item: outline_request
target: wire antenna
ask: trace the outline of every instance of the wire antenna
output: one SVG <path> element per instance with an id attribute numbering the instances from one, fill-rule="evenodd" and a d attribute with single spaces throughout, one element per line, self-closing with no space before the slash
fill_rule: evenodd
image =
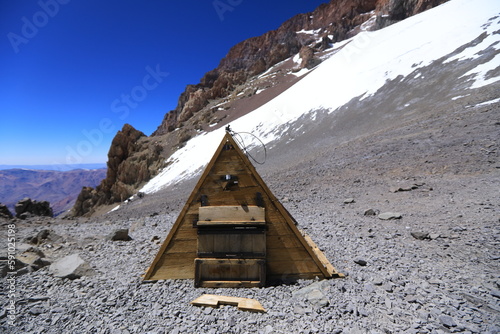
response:
<path id="1" fill-rule="evenodd" d="M 235 140 L 240 146 L 246 155 L 250 158 L 256 163 L 260 165 L 266 164 L 265 163 L 267 159 L 267 150 L 266 146 L 263 142 L 263 141 L 253 134 L 248 132 L 237 132 L 233 131 L 230 127 L 230 125 L 229 124 L 226 128 L 227 132 L 232 135 Z M 264 150 L 264 160 L 262 161 L 258 161 L 248 150 L 243 138 L 240 134 L 246 134 L 250 135 L 260 142 Z M 238 135 L 239 139 L 235 137 Z"/>

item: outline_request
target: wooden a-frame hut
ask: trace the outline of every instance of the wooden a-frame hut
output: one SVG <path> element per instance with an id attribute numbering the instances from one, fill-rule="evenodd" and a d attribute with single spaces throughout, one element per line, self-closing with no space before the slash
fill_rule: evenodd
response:
<path id="1" fill-rule="evenodd" d="M 303 279 L 342 277 L 329 262 L 324 255 L 309 237 L 297 229 L 295 220 L 271 192 L 247 157 L 238 146 L 231 134 L 227 132 L 212 159 L 207 166 L 151 265 L 144 276 L 144 280 L 181 279 L 194 279 L 196 287 L 248 287 L 263 286 L 270 282 L 286 282 Z"/>

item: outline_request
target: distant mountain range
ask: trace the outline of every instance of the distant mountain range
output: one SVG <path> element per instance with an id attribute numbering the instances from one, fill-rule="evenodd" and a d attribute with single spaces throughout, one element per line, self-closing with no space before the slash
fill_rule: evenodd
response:
<path id="1" fill-rule="evenodd" d="M 17 202 L 26 197 L 39 201 L 49 201 L 55 215 L 58 215 L 68 210 L 73 206 L 78 194 L 84 186 L 96 186 L 100 181 L 106 177 L 106 168 L 92 169 L 89 167 L 103 167 L 99 164 L 92 165 L 84 165 L 85 169 L 75 169 L 66 171 L 56 170 L 40 170 L 21 168 L 0 170 L 0 203 L 7 205 L 11 213 L 15 215 L 14 207 Z M 43 167 L 55 168 L 57 166 L 43 166 Z M 42 166 L 23 166 L 31 168 Z M 0 166 L 2 168 L 6 166 Z"/>
<path id="2" fill-rule="evenodd" d="M 0 165 L 0 170 L 17 169 L 40 170 L 68 171 L 77 169 L 90 170 L 101 169 L 106 168 L 106 163 L 95 163 L 93 164 L 63 164 L 41 165 Z"/>

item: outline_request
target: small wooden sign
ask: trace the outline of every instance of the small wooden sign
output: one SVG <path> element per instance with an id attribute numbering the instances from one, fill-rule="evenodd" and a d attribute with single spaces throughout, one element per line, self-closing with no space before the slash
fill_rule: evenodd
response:
<path id="1" fill-rule="evenodd" d="M 198 225 L 223 225 L 227 224 L 231 225 L 238 224 L 265 224 L 265 209 L 257 206 L 203 206 L 199 208 L 199 218 Z"/>

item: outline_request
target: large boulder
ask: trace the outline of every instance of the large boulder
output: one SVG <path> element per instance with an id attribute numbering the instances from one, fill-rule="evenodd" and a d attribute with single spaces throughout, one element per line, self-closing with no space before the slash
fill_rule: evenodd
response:
<path id="1" fill-rule="evenodd" d="M 51 264 L 49 268 L 49 272 L 55 276 L 61 278 L 75 279 L 84 276 L 91 276 L 95 273 L 91 266 L 78 255 L 80 254 L 73 254 L 65 257 Z"/>
<path id="2" fill-rule="evenodd" d="M 14 217 L 6 205 L 0 203 L 0 218 L 5 218 L 10 219 Z"/>
<path id="3" fill-rule="evenodd" d="M 18 202 L 15 206 L 16 218 L 25 218 L 29 215 L 53 217 L 53 211 L 51 207 L 49 202 L 45 201 L 39 201 L 33 200 L 29 198 L 24 198 Z"/>
<path id="4" fill-rule="evenodd" d="M 328 293 L 330 288 L 328 281 L 317 281 L 306 287 L 300 289 L 296 291 L 292 292 L 292 297 L 298 301 L 303 303 L 307 301 L 312 306 L 315 308 L 325 307 L 329 305 Z"/>

